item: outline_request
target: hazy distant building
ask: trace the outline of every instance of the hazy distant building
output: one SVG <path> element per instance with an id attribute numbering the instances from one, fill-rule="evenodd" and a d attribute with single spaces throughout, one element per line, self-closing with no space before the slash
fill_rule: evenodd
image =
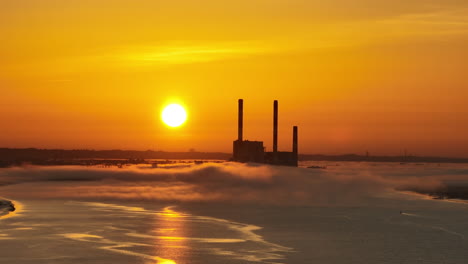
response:
<path id="1" fill-rule="evenodd" d="M 239 99 L 238 104 L 238 139 L 233 142 L 233 160 L 240 162 L 247 162 L 266 163 L 276 165 L 298 166 L 298 130 L 297 126 L 293 126 L 293 137 L 292 152 L 278 152 L 278 101 L 274 100 L 273 119 L 273 152 L 265 152 L 265 148 L 262 141 L 253 141 L 243 140 L 243 99 Z"/>

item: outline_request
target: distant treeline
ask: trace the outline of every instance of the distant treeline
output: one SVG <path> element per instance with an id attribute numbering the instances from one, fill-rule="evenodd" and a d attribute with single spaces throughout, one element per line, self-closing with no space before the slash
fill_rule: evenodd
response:
<path id="1" fill-rule="evenodd" d="M 5 167 L 29 163 L 39 165 L 65 165 L 82 164 L 75 161 L 78 160 L 94 160 L 105 159 L 122 160 L 139 162 L 148 159 L 194 159 L 229 160 L 233 154 L 210 152 L 171 152 L 147 150 L 148 151 L 122 150 L 74 150 L 52 149 L 44 149 L 28 148 L 22 149 L 0 148 L 0 167 Z"/>
<path id="2" fill-rule="evenodd" d="M 468 158 L 437 157 L 415 156 L 370 156 L 353 154 L 337 155 L 308 154 L 299 154 L 299 160 L 305 161 L 309 160 L 314 161 L 354 161 L 359 162 L 363 161 L 376 162 L 392 162 L 415 163 L 468 163 Z"/>
<path id="3" fill-rule="evenodd" d="M 40 165 L 64 165 L 83 164 L 76 161 L 78 160 L 96 160 L 103 159 L 126 160 L 126 163 L 135 163 L 150 159 L 191 159 L 196 160 L 200 159 L 217 160 L 228 160 L 232 158 L 232 153 L 208 152 L 198 152 L 194 151 L 188 152 L 171 152 L 147 150 L 148 151 L 124 150 L 88 150 L 84 149 L 80 150 L 47 149 L 27 148 L 22 149 L 4 148 L 0 148 L 0 167 L 6 167 L 28 163 Z M 358 161 L 381 162 L 397 162 L 420 163 L 468 163 L 468 158 L 427 157 L 411 156 L 369 156 L 352 154 L 340 155 L 300 154 L 298 160 L 305 161 Z M 92 162 L 89 164 L 96 164 L 96 162 Z"/>

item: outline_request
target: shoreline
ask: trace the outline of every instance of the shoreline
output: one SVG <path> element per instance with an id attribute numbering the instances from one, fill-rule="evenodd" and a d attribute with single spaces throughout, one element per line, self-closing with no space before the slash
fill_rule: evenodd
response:
<path id="1" fill-rule="evenodd" d="M 434 189 L 411 188 L 403 189 L 403 191 L 409 191 L 420 194 L 426 195 L 432 199 L 437 200 L 459 200 L 468 201 L 468 185 L 444 185 L 444 186 Z"/>
<path id="2" fill-rule="evenodd" d="M 427 192 L 423 192 L 412 190 L 395 190 L 403 194 L 415 196 L 420 197 L 418 198 L 434 201 L 438 201 L 454 203 L 463 204 L 468 205 L 468 199 L 460 198 L 459 197 L 447 196 L 448 195 L 442 196 L 436 195 L 433 193 Z"/>
<path id="3" fill-rule="evenodd" d="M 11 216 L 11 213 L 15 212 L 17 209 L 12 201 L 1 198 L 0 201 L 0 219 L 10 216 Z"/>

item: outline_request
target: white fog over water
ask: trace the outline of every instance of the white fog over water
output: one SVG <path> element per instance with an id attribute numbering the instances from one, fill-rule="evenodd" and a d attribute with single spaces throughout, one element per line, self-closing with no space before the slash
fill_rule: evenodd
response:
<path id="1" fill-rule="evenodd" d="M 314 169 L 231 163 L 194 165 L 189 167 L 153 168 L 143 165 L 120 168 L 78 167 L 72 166 L 42 167 L 32 166 L 0 169 L 0 196 L 13 201 L 18 210 L 0 218 L 0 263 L 252 263 L 463 263 L 468 257 L 468 204 L 454 201 L 434 200 L 422 195 L 401 192 L 394 189 L 437 188 L 446 184 L 462 184 L 468 180 L 468 164 L 419 164 L 323 162 L 319 163 L 302 163 L 304 167 L 311 165 L 327 166 L 327 169 Z"/>

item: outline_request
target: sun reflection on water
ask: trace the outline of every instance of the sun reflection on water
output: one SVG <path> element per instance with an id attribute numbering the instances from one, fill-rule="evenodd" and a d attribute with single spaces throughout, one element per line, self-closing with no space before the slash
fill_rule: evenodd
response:
<path id="1" fill-rule="evenodd" d="M 183 214 L 172 210 L 171 207 L 165 207 L 162 212 L 156 213 L 160 216 L 162 216 L 170 218 L 179 218 L 183 217 Z"/>
<path id="2" fill-rule="evenodd" d="M 284 259 L 283 252 L 291 252 L 292 249 L 266 241 L 259 235 L 254 232 L 262 227 L 206 216 L 199 216 L 175 211 L 170 207 L 166 207 L 159 211 L 152 211 L 142 208 L 136 210 L 136 207 L 99 203 L 77 203 L 72 204 L 89 206 L 98 212 L 103 212 L 105 216 L 111 216 L 116 219 L 124 218 L 124 220 L 106 228 L 94 229 L 75 229 L 74 232 L 59 233 L 60 236 L 77 241 L 89 243 L 99 249 L 144 259 L 146 264 L 183 264 L 190 263 L 193 259 L 202 257 L 206 254 L 225 259 L 234 259 L 251 262 L 274 263 L 267 261 Z M 140 217 L 148 224 L 142 225 L 142 222 L 132 222 L 127 219 L 134 219 L 135 215 Z M 0 239 L 8 239 L 8 236 L 2 237 L 0 233 Z"/>
<path id="3" fill-rule="evenodd" d="M 157 255 L 167 260 L 167 262 L 161 262 L 161 264 L 168 264 L 183 263 L 185 258 L 186 260 L 189 248 L 187 244 L 187 240 L 188 232 L 185 219 L 186 215 L 172 210 L 171 207 L 166 207 L 161 212 L 156 213 L 157 219 L 155 228 L 152 232 L 155 233 L 155 244 L 159 245 Z"/>
<path id="4" fill-rule="evenodd" d="M 161 260 L 163 261 L 158 261 L 158 264 L 177 264 L 175 261 L 171 260 Z"/>

